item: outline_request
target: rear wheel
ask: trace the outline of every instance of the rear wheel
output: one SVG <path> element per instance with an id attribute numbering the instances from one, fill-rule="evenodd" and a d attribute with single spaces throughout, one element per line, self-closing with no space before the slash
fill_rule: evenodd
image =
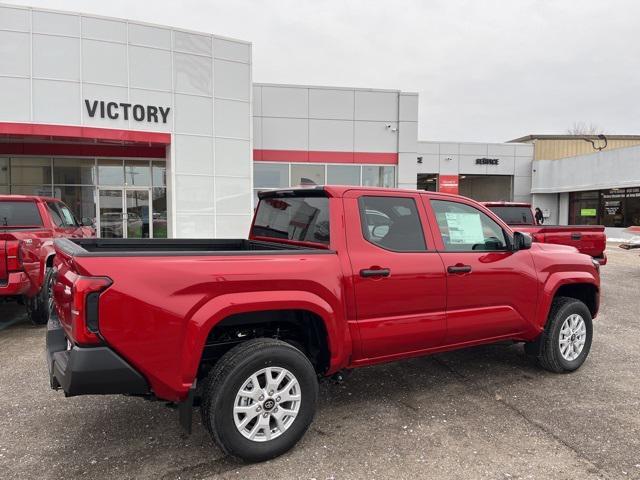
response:
<path id="1" fill-rule="evenodd" d="M 574 298 L 560 297 L 554 300 L 549 316 L 548 322 L 544 332 L 536 341 L 525 345 L 526 352 L 534 357 L 542 368 L 557 373 L 571 372 L 578 369 L 585 361 L 590 351 L 593 333 L 591 313 L 584 303 Z"/>
<path id="2" fill-rule="evenodd" d="M 217 443 L 226 453 L 246 461 L 254 462 L 268 460 L 284 453 L 294 446 L 305 433 L 315 414 L 318 386 L 315 370 L 309 360 L 300 350 L 282 341 L 271 339 L 257 339 L 245 342 L 226 353 L 213 368 L 205 380 L 201 410 L 203 423 Z"/>
<path id="3" fill-rule="evenodd" d="M 47 323 L 48 321 L 52 300 L 52 290 L 55 277 L 55 270 L 51 267 L 47 267 L 45 273 L 42 286 L 37 295 L 31 298 L 26 299 L 27 314 L 31 322 L 36 325 L 42 325 Z"/>

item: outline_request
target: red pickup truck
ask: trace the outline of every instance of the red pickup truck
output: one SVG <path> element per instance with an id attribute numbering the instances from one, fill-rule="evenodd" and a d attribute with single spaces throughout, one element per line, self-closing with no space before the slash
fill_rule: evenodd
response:
<path id="1" fill-rule="evenodd" d="M 485 206 L 491 210 L 516 231 L 529 233 L 535 242 L 556 244 L 572 246 L 582 253 L 588 254 L 595 259 L 602 265 L 607 264 L 606 248 L 605 226 L 591 225 L 562 226 L 558 225 L 537 225 L 535 219 L 531 204 L 511 202 L 482 202 Z"/>
<path id="2" fill-rule="evenodd" d="M 81 225 L 75 218 L 67 206 L 58 199 L 38 196 L 0 195 L 0 300 L 20 299 L 25 301 L 30 319 L 34 324 L 45 324 L 48 319 L 49 290 L 54 254 L 53 239 L 63 237 L 90 237 L 95 235 L 93 228 Z"/>
<path id="3" fill-rule="evenodd" d="M 194 398 L 200 398 L 202 422 L 225 452 L 248 461 L 261 461 L 284 453 L 302 437 L 315 414 L 318 376 L 340 375 L 347 369 L 505 340 L 525 342 L 525 349 L 546 370 L 568 373 L 580 367 L 590 351 L 593 319 L 599 310 L 599 263 L 569 247 L 533 243 L 527 234 L 515 232 L 484 206 L 460 196 L 418 191 L 356 187 L 327 186 L 262 192 L 248 239 L 212 240 L 56 240 L 54 303 L 47 330 L 47 351 L 51 388 L 63 390 L 67 396 L 89 394 L 126 394 L 177 402 L 181 425 L 190 430 Z"/>

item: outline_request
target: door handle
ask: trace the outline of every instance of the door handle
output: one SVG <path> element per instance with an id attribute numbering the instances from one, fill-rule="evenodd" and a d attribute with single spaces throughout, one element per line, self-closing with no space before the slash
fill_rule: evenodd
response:
<path id="1" fill-rule="evenodd" d="M 572 233 L 571 235 L 571 239 L 574 240 L 580 240 L 582 236 L 581 233 Z"/>
<path id="2" fill-rule="evenodd" d="M 472 271 L 472 267 L 470 265 L 466 265 L 458 264 L 459 265 L 450 266 L 449 265 L 447 269 L 448 273 L 455 274 L 469 273 Z"/>
<path id="3" fill-rule="evenodd" d="M 388 277 L 390 274 L 390 269 L 388 268 L 378 268 L 376 269 L 364 269 L 360 270 L 360 276 L 363 277 Z"/>

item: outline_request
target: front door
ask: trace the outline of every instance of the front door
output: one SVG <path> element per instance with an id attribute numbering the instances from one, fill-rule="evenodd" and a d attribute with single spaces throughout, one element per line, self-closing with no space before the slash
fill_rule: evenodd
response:
<path id="1" fill-rule="evenodd" d="M 537 274 L 529 250 L 514 251 L 510 249 L 510 238 L 500 224 L 470 203 L 463 200 L 445 200 L 433 199 L 424 201 L 430 202 L 430 218 L 437 246 L 447 272 L 447 327 L 446 344 L 450 345 L 502 337 L 515 336 L 531 327 L 537 305 Z"/>
<path id="2" fill-rule="evenodd" d="M 354 289 L 357 324 L 361 340 L 361 348 L 354 353 L 354 361 L 370 359 L 387 359 L 413 352 L 417 352 L 442 344 L 446 330 L 445 315 L 446 288 L 444 268 L 441 258 L 435 250 L 430 231 L 426 227 L 426 218 L 419 194 L 352 191 L 347 193 L 344 202 L 346 217 L 361 220 L 346 222 L 348 249 L 352 270 L 352 284 Z"/>
<path id="3" fill-rule="evenodd" d="M 124 189 L 102 188 L 98 190 L 99 230 L 100 238 L 152 238 L 150 196 L 149 189 Z"/>

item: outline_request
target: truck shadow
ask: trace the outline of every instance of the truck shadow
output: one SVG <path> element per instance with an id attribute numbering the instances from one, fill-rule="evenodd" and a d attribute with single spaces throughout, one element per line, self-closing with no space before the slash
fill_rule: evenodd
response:
<path id="1" fill-rule="evenodd" d="M 51 428 L 60 430 L 49 434 L 65 439 L 44 455 L 52 460 L 54 476 L 74 476 L 79 475 L 120 478 L 126 477 L 189 478 L 221 474 L 244 466 L 227 457 L 217 448 L 200 422 L 199 410 L 194 412 L 193 434 L 186 436 L 178 426 L 177 412 L 166 407 L 164 403 L 124 397 L 78 397 L 66 400 L 68 406 L 58 412 Z M 366 410 L 372 404 L 383 410 L 392 410 L 401 420 L 426 413 L 425 405 L 430 410 L 443 410 L 454 396 L 470 389 L 494 389 L 533 379 L 544 374 L 529 363 L 519 346 L 490 345 L 440 355 L 357 369 L 341 385 L 329 380 L 321 381 L 318 413 L 310 430 L 296 450 L 286 455 L 301 455 L 306 445 L 321 442 L 339 430 L 355 437 L 358 433 L 350 431 L 349 423 L 352 412 Z M 82 411 L 83 423 L 76 422 L 78 410 Z M 96 452 L 91 459 L 87 459 L 86 452 Z M 80 457 L 83 463 L 79 466 L 76 462 Z"/>

